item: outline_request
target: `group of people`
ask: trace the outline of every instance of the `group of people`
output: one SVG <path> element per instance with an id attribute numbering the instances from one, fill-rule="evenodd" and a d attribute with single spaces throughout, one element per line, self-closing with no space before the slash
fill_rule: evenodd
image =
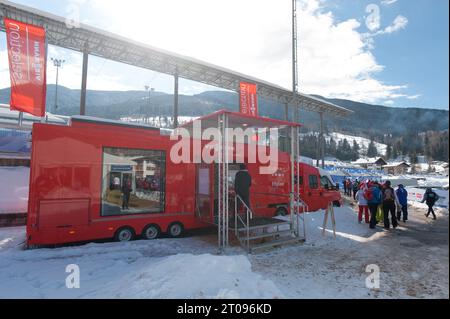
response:
<path id="1" fill-rule="evenodd" d="M 383 220 L 385 229 L 390 229 L 391 225 L 394 229 L 398 227 L 399 221 L 408 222 L 408 193 L 403 184 L 398 186 L 397 190 L 393 188 L 390 181 L 386 181 L 384 184 L 374 181 L 359 182 L 358 180 L 348 183 L 344 183 L 344 187 L 347 187 L 346 195 L 351 196 L 357 201 L 359 206 L 358 219 L 359 223 L 362 223 L 364 214 L 366 224 L 369 224 L 371 229 L 375 228 L 379 221 Z M 433 208 L 440 197 L 429 187 L 424 196 L 422 203 L 425 201 L 428 207 L 427 218 L 432 213 L 434 221 L 436 218 Z"/>
<path id="2" fill-rule="evenodd" d="M 356 201 L 356 193 L 358 192 L 360 185 L 360 183 L 358 179 L 354 181 L 353 181 L 350 179 L 345 179 L 343 182 L 343 186 L 345 195 L 350 196 L 352 196 Z"/>

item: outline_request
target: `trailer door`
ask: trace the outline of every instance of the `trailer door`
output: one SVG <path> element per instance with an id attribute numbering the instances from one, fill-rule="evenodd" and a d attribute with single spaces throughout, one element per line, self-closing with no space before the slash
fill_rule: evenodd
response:
<path id="1" fill-rule="evenodd" d="M 198 164 L 196 170 L 196 216 L 204 221 L 212 221 L 213 205 L 213 189 L 214 185 L 212 182 L 212 176 L 211 172 L 212 166 L 204 164 Z"/>

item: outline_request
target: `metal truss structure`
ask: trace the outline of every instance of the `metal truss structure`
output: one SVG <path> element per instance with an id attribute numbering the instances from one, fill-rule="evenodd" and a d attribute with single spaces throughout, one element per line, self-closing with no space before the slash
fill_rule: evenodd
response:
<path id="1" fill-rule="evenodd" d="M 173 53 L 140 43 L 131 40 L 114 34 L 85 25 L 81 25 L 74 27 L 63 18 L 49 13 L 3 0 L 0 0 L 0 28 L 4 31 L 3 16 L 22 22 L 44 27 L 47 33 L 47 40 L 49 44 L 80 52 L 84 54 L 83 80 L 87 75 L 87 56 L 91 55 L 155 71 L 174 76 L 177 83 L 179 77 L 209 85 L 233 91 L 238 92 L 240 82 L 248 82 L 257 84 L 259 97 L 272 100 L 282 105 L 298 108 L 334 116 L 344 117 L 349 116 L 352 112 L 344 108 L 311 96 L 293 92 L 277 85 L 217 66 L 188 57 Z M 82 101 L 86 85 L 85 80 L 82 86 Z M 174 115 L 178 113 L 177 106 Z"/>

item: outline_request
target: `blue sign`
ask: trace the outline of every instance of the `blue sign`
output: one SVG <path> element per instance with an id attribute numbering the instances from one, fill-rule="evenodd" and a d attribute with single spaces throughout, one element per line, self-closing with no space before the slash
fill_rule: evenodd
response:
<path id="1" fill-rule="evenodd" d="M 133 167 L 129 165 L 112 165 L 111 167 L 111 171 L 116 172 L 125 172 L 132 171 L 133 169 Z"/>

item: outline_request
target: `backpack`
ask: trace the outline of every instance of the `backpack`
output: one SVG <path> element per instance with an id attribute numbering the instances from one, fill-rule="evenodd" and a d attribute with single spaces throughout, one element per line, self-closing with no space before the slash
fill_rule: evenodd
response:
<path id="1" fill-rule="evenodd" d="M 392 188 L 386 188 L 383 193 L 383 200 L 385 201 L 392 202 L 396 199 L 395 198 L 394 192 Z"/>
<path id="2" fill-rule="evenodd" d="M 437 194 L 434 192 L 432 192 L 427 195 L 428 196 L 427 198 L 427 202 L 433 204 L 433 205 L 437 202 L 439 198 Z"/>
<path id="3" fill-rule="evenodd" d="M 368 188 L 364 190 L 364 195 L 363 193 L 364 198 L 368 201 L 372 201 L 374 197 L 373 195 L 373 191 L 372 188 Z"/>

